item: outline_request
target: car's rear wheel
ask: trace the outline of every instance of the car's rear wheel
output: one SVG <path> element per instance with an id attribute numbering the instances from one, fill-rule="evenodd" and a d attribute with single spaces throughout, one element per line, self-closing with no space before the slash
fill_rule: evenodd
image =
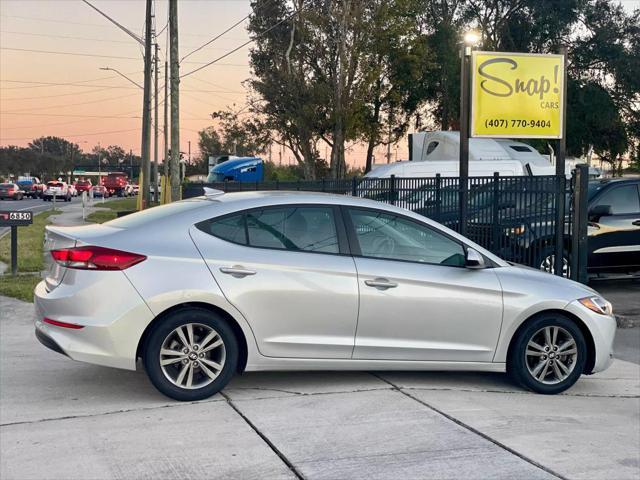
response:
<path id="1" fill-rule="evenodd" d="M 582 332 L 572 320 L 560 314 L 549 313 L 540 315 L 530 321 L 518 332 L 511 349 L 507 365 L 508 372 L 512 378 L 524 387 L 538 393 L 547 394 L 555 394 L 566 390 L 575 384 L 584 370 L 587 356 L 587 346 Z"/>
<path id="2" fill-rule="evenodd" d="M 172 313 L 157 324 L 147 339 L 143 354 L 144 365 L 150 380 L 159 391 L 172 398 L 182 401 L 193 401 L 208 398 L 224 388 L 235 372 L 238 360 L 238 344 L 233 332 L 225 320 L 214 313 L 201 309 L 187 309 Z"/>

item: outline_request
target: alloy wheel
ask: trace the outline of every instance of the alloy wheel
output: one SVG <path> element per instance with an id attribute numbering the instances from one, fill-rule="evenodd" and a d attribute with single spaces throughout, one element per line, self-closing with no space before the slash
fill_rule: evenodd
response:
<path id="1" fill-rule="evenodd" d="M 562 382 L 570 376 L 576 365 L 578 352 L 576 342 L 572 335 L 564 328 L 557 326 L 547 326 L 538 330 L 528 341 L 525 353 L 525 363 L 531 376 L 541 383 L 549 385 L 554 385 Z"/>
<path id="2" fill-rule="evenodd" d="M 539 266 L 540 270 L 553 274 L 555 271 L 555 254 L 550 254 L 545 257 L 541 262 Z M 568 278 L 570 274 L 569 263 L 567 258 L 563 256 L 562 263 L 562 277 Z"/>
<path id="3" fill-rule="evenodd" d="M 223 339 L 218 332 L 210 326 L 198 323 L 189 323 L 180 326 L 171 331 L 163 341 L 159 356 L 159 360 L 162 371 L 165 376 L 173 385 L 185 389 L 198 389 L 206 386 L 213 382 L 223 370 L 226 358 L 226 350 Z"/>

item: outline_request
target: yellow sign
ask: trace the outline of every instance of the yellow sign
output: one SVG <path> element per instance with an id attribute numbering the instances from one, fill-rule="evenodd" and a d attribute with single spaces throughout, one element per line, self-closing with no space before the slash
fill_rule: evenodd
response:
<path id="1" fill-rule="evenodd" d="M 471 98 L 471 137 L 513 138 L 561 138 L 563 134 L 563 120 L 564 100 L 563 95 L 564 67 L 564 59 L 562 55 L 486 52 L 477 52 L 472 53 Z"/>

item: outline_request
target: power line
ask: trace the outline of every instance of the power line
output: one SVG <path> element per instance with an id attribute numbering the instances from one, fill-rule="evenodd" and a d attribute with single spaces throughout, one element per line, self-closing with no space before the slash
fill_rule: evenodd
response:
<path id="1" fill-rule="evenodd" d="M 87 0 L 82 0 L 83 2 L 108 20 L 117 26 L 126 33 L 134 39 L 139 43 L 142 44 L 143 42 L 142 38 L 133 33 L 131 30 L 125 27 L 114 19 L 109 16 L 93 5 Z"/>
<path id="2" fill-rule="evenodd" d="M 115 89 L 139 89 L 138 87 L 134 87 L 117 85 L 97 85 L 99 84 L 88 85 L 69 83 L 41 82 L 8 80 L 0 80 L 0 82 L 25 83 L 29 84 L 33 83 L 38 84 L 33 87 L 0 87 L 3 90 L 44 87 L 49 86 L 67 86 L 83 88 L 100 87 L 104 90 Z M 241 94 L 246 93 L 242 91 L 217 90 L 185 89 L 184 91 L 194 93 L 214 93 Z M 71 95 L 75 93 L 66 93 L 68 94 L 48 95 L 36 97 L 22 97 L 19 99 L 27 99 L 44 98 Z M 5 98 L 5 100 L 14 100 L 19 98 Z M 77 94 L 85 94 L 91 92 L 81 92 Z M 116 76 L 109 78 L 118 78 Z"/>
<path id="3" fill-rule="evenodd" d="M 58 126 L 63 125 L 67 125 L 76 123 L 85 122 L 84 118 L 65 122 L 52 123 L 33 125 L 28 125 L 9 127 L 2 127 L 2 130 L 16 130 L 30 128 L 37 128 Z M 140 117 L 112 117 L 121 120 L 133 120 L 131 119 L 139 120 Z"/>
<path id="4" fill-rule="evenodd" d="M 0 50 L 15 51 L 50 54 L 57 55 L 62 55 L 81 56 L 99 58 L 121 59 L 128 60 L 133 60 L 140 61 L 139 57 L 116 56 L 74 52 L 66 52 L 42 50 L 7 47 L 0 47 Z M 246 64 L 219 64 L 225 66 L 242 67 L 246 67 Z M 191 61 L 185 63 L 202 65 L 205 62 L 197 62 Z M 243 46 L 243 45 L 235 50 L 237 50 Z M 228 55 L 224 55 L 222 58 Z"/>
<path id="5" fill-rule="evenodd" d="M 248 14 L 240 20 L 222 32 L 200 46 L 190 52 L 181 58 L 180 63 L 181 63 L 187 58 L 191 55 L 201 50 L 215 41 L 244 22 L 245 20 L 249 18 L 250 14 Z"/>
<path id="6" fill-rule="evenodd" d="M 26 113 L 19 111 L 0 111 L 0 115 L 8 115 L 31 116 L 61 117 L 92 118 L 115 119 L 122 119 L 135 118 L 140 119 L 140 116 L 123 116 L 128 114 L 112 115 L 94 115 L 72 114 L 41 113 Z"/>
<path id="7" fill-rule="evenodd" d="M 80 137 L 101 135 L 130 132 L 135 131 L 139 131 L 139 127 L 135 129 L 120 130 L 110 131 L 106 131 L 89 133 L 73 134 L 60 134 L 56 136 L 63 137 Z M 4 137 L 0 139 L 4 141 L 11 140 L 13 141 L 18 140 L 30 140 L 34 137 L 14 137 L 10 138 Z"/>
<path id="8" fill-rule="evenodd" d="M 117 100 L 138 95 L 138 93 L 132 93 L 134 94 L 123 95 L 102 99 L 76 103 L 72 104 L 67 104 L 47 106 L 41 107 L 22 109 L 18 110 L 14 110 L 14 112 L 20 112 L 25 111 L 25 112 L 42 110 L 46 109 L 57 108 L 61 108 L 73 106 L 77 106 L 91 104 L 99 103 L 113 100 Z"/>
<path id="9" fill-rule="evenodd" d="M 14 80 L 0 79 L 0 82 L 13 83 L 38 84 L 33 86 L 17 87 L 0 87 L 0 89 L 10 90 L 11 89 L 37 88 L 49 86 L 51 85 L 56 86 L 76 85 L 81 86 L 85 86 L 85 85 L 78 85 L 80 84 L 103 80 L 117 78 L 117 75 L 112 75 L 110 76 L 97 78 L 95 79 L 81 81 L 67 82 L 53 82 L 25 80 Z M 93 87 L 97 85 L 86 85 L 88 87 Z"/>
<path id="10" fill-rule="evenodd" d="M 2 14 L 0 17 L 10 18 L 14 18 L 28 20 L 45 22 L 54 23 L 59 23 L 77 25 L 99 27 L 108 27 L 103 24 L 87 23 L 81 22 L 76 22 L 65 20 L 52 19 L 39 17 L 34 17 L 15 15 L 8 15 Z"/>
<path id="11" fill-rule="evenodd" d="M 108 86 L 110 87 L 101 88 L 93 90 L 78 92 L 74 92 L 61 94 L 38 96 L 28 97 L 24 97 L 8 98 L 4 97 L 3 99 L 4 101 L 27 100 L 37 99 L 52 98 L 68 96 L 89 94 L 103 91 L 108 90 L 115 88 L 122 88 L 120 87 L 112 87 Z"/>
<path id="12" fill-rule="evenodd" d="M 193 74 L 207 67 L 216 63 L 220 60 L 234 53 L 249 44 L 253 42 L 286 21 L 293 17 L 300 10 L 295 10 L 289 15 L 270 27 L 256 35 L 256 36 L 250 39 L 246 42 L 233 49 L 221 56 L 211 61 L 180 76 L 182 78 Z"/>
<path id="13" fill-rule="evenodd" d="M 79 40 L 88 41 L 97 41 L 103 43 L 115 43 L 122 44 L 131 45 L 131 41 L 121 40 L 113 40 L 91 37 L 86 37 L 72 36 L 62 35 L 48 34 L 25 32 L 3 30 L 0 33 L 16 34 L 17 35 L 32 36 L 52 38 L 67 39 Z"/>

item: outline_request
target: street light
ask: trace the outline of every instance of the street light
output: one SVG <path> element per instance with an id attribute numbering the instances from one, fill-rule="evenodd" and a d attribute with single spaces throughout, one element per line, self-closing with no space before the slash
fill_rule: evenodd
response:
<path id="1" fill-rule="evenodd" d="M 459 197 L 459 233 L 464 236 L 467 230 L 468 192 L 469 160 L 469 134 L 470 102 L 471 62 L 472 48 L 479 43 L 481 36 L 476 30 L 470 30 L 464 33 L 461 49 L 460 102 L 460 121 L 459 144 L 459 184 L 460 188 Z"/>
<path id="2" fill-rule="evenodd" d="M 100 67 L 100 70 L 108 71 L 112 71 L 116 73 L 141 89 L 144 90 L 143 86 L 142 86 L 121 72 L 116 69 L 108 67 Z"/>
<path id="3" fill-rule="evenodd" d="M 463 38 L 465 45 L 470 46 L 475 46 L 480 42 L 481 38 L 481 37 L 478 31 L 474 30 L 470 30 L 466 32 L 465 33 Z"/>

